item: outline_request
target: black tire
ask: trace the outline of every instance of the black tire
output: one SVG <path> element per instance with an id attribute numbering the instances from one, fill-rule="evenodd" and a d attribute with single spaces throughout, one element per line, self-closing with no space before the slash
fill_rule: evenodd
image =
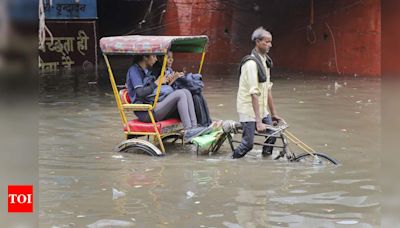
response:
<path id="1" fill-rule="evenodd" d="M 323 163 L 328 163 L 336 165 L 340 164 L 339 163 L 339 162 L 325 154 L 321 153 L 314 153 L 315 156 L 316 154 Z M 294 159 L 295 162 L 299 162 L 306 161 L 306 159 L 313 159 L 311 155 L 308 153 L 305 153 L 301 154 Z"/>

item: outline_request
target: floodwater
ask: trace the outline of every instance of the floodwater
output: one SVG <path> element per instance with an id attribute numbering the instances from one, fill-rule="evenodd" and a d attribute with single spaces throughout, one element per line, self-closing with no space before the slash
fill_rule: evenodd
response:
<path id="1" fill-rule="evenodd" d="M 168 146 L 168 156 L 160 158 L 113 152 L 113 148 L 124 139 L 118 112 L 110 89 L 87 83 L 85 74 L 74 77 L 62 76 L 60 80 L 50 76 L 42 80 L 41 87 L 39 135 L 40 139 L 40 215 L 40 227 L 231 227 L 378 227 L 380 223 L 380 206 L 379 202 L 380 188 L 378 184 L 380 131 L 380 80 L 354 77 L 343 78 L 281 73 L 279 77 L 274 79 L 273 94 L 278 112 L 289 124 L 292 133 L 317 150 L 329 154 L 341 162 L 339 167 L 324 167 L 264 159 L 255 152 L 240 160 L 229 159 L 230 149 L 226 144 L 218 154 L 197 156 L 192 146 Z M 216 119 L 236 119 L 235 95 L 237 88 L 236 76 L 207 76 L 205 93 L 212 116 Z"/>

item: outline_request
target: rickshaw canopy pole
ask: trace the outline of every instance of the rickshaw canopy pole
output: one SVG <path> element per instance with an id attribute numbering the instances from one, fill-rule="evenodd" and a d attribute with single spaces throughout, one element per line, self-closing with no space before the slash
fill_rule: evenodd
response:
<path id="1" fill-rule="evenodd" d="M 127 122 L 127 120 L 126 115 L 125 115 L 123 106 L 120 98 L 118 94 L 118 90 L 117 87 L 112 70 L 110 63 L 107 57 L 107 55 L 103 54 L 107 67 L 109 75 L 110 80 L 112 87 L 114 95 L 121 118 L 122 121 L 125 126 Z"/>
<path id="2" fill-rule="evenodd" d="M 205 50 L 202 54 L 201 60 L 198 72 L 198 74 L 200 74 L 202 70 L 202 67 L 204 63 L 205 55 Z"/>
<path id="3" fill-rule="evenodd" d="M 165 73 L 167 62 L 167 55 L 164 55 L 162 68 L 159 81 L 158 82 L 156 96 L 153 103 L 151 111 L 152 110 L 154 110 L 158 101 L 159 96 L 160 94 L 161 86 L 162 84 L 165 79 Z"/>

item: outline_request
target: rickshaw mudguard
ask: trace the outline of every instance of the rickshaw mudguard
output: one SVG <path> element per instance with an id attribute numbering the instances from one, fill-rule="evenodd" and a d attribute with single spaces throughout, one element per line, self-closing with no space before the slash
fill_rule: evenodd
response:
<path id="1" fill-rule="evenodd" d="M 129 148 L 141 147 L 145 147 L 153 151 L 155 156 L 161 156 L 166 155 L 160 149 L 148 141 L 140 139 L 130 139 L 122 141 L 118 146 L 117 145 L 114 149 L 115 152 L 123 152 L 127 150 Z"/>

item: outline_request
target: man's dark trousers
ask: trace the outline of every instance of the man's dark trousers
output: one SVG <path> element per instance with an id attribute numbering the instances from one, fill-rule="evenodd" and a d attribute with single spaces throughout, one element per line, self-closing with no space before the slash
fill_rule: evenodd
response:
<path id="1" fill-rule="evenodd" d="M 256 122 L 241 122 L 242 126 L 243 133 L 242 134 L 242 138 L 241 142 L 237 148 L 235 148 L 232 158 L 240 158 L 246 155 L 253 147 L 255 131 L 256 131 Z M 272 154 L 273 147 L 271 146 L 263 146 L 263 155 L 268 155 Z M 272 127 L 272 120 L 270 115 L 269 115 L 261 120 L 265 124 L 271 125 Z M 276 137 L 269 137 L 265 142 L 265 143 L 270 144 L 274 144 L 276 140 Z M 273 133 L 273 131 L 271 130 L 267 130 L 268 135 Z"/>

